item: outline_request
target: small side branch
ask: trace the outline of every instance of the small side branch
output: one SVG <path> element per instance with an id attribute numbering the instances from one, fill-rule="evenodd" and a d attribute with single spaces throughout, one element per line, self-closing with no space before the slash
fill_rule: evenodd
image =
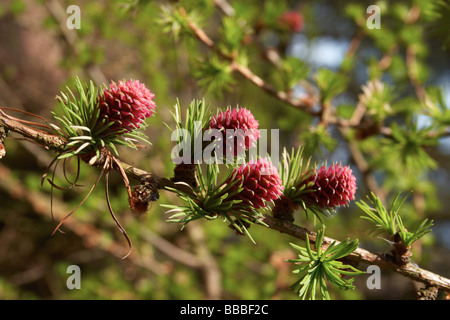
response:
<path id="1" fill-rule="evenodd" d="M 64 138 L 41 130 L 34 129 L 21 123 L 21 122 L 14 120 L 0 109 L 0 126 L 10 131 L 15 132 L 21 135 L 26 138 L 30 139 L 39 144 L 43 147 L 47 149 L 52 150 L 59 151 L 63 149 L 67 142 Z"/>

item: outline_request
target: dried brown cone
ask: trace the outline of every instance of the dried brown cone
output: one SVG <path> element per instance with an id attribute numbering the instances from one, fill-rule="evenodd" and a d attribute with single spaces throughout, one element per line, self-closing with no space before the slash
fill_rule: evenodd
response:
<path id="1" fill-rule="evenodd" d="M 133 188 L 132 196 L 129 198 L 130 203 L 130 207 L 133 214 L 138 215 L 146 214 L 150 207 L 151 202 L 159 200 L 159 194 L 156 182 L 143 181 L 143 184 L 137 186 Z"/>

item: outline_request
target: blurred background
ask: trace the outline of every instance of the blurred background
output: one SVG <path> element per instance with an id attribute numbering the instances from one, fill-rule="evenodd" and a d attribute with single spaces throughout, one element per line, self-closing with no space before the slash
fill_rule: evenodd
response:
<path id="1" fill-rule="evenodd" d="M 366 21 L 365 8 L 374 3 L 362 1 L 215 1 L 211 0 L 191 1 L 76 1 L 81 10 L 81 29 L 67 29 L 66 22 L 70 15 L 66 10 L 72 1 L 44 0 L 2 0 L 0 7 L 0 106 L 14 108 L 37 114 L 52 122 L 51 113 L 56 107 L 55 97 L 78 76 L 86 81 L 92 80 L 98 85 L 124 79 L 140 79 L 156 96 L 157 114 L 151 118 L 146 133 L 153 144 L 140 151 L 120 149 L 121 160 L 160 176 L 171 177 L 174 166 L 170 159 L 170 132 L 164 123 L 174 126 L 170 112 L 178 99 L 185 108 L 192 99 L 206 99 L 214 109 L 239 105 L 249 108 L 260 123 L 260 128 L 280 128 L 280 145 L 289 148 L 304 145 L 307 155 L 319 163 L 341 162 L 352 166 L 358 182 L 357 199 L 364 199 L 369 192 L 341 134 L 332 125 L 323 132 L 314 131 L 317 119 L 282 103 L 238 76 L 218 90 L 211 89 L 201 67 L 208 55 L 206 48 L 182 32 L 176 37 L 164 30 L 162 6 L 184 6 L 189 13 L 195 11 L 205 31 L 217 42 L 223 37 L 222 21 L 230 12 L 243 18 L 248 35 L 244 40 L 251 69 L 270 83 L 283 86 L 283 75 L 270 65 L 273 59 L 293 58 L 308 66 L 308 74 L 312 75 L 321 68 L 337 71 L 343 69 L 348 82 L 347 90 L 333 100 L 343 118 L 355 108 L 362 87 L 369 79 L 378 76 L 391 85 L 392 107 L 401 110 L 388 120 L 404 124 L 411 120 L 421 129 L 435 124 L 435 119 L 422 110 L 409 79 L 405 48 L 412 43 L 417 53 L 417 68 L 421 83 L 441 91 L 444 104 L 443 114 L 450 118 L 446 108 L 450 103 L 450 63 L 448 47 L 448 30 L 434 14 L 432 5 L 440 1 L 380 1 L 376 3 L 382 9 L 380 30 L 361 34 Z M 288 243 L 296 240 L 259 226 L 250 228 L 256 245 L 247 238 L 238 236 L 221 221 L 197 221 L 180 230 L 181 225 L 166 223 L 167 215 L 159 203 L 178 203 L 175 195 L 163 191 L 145 216 L 133 216 L 128 208 L 127 195 L 120 176 L 112 173 L 110 184 L 111 202 L 116 215 L 133 242 L 133 252 L 127 259 L 121 260 L 129 248 L 107 210 L 103 184 L 99 185 L 85 203 L 62 227 L 62 233 L 51 234 L 58 222 L 79 203 L 95 180 L 98 170 L 82 163 L 79 181 L 84 187 L 50 193 L 49 184 L 40 185 L 41 178 L 55 154 L 12 134 L 5 140 L 6 155 L 0 162 L 0 299 L 298 299 L 289 287 L 296 279 L 292 272 L 293 266 L 284 260 L 296 257 Z M 447 133 L 426 150 L 433 162 L 419 174 L 400 175 L 395 161 L 383 159 L 376 136 L 360 140 L 360 147 L 381 188 L 391 197 L 400 191 L 415 191 L 402 210 L 405 220 L 414 222 L 427 217 L 435 220 L 434 230 L 413 247 L 413 261 L 422 267 L 450 278 L 449 162 L 450 156 L 450 139 Z M 327 220 L 327 236 L 342 240 L 348 237 L 360 239 L 361 247 L 381 254 L 390 248 L 385 241 L 369 236 L 359 209 L 352 203 Z M 414 299 L 418 284 L 397 274 L 382 271 L 382 290 L 368 290 L 365 285 L 366 277 L 357 277 L 355 291 L 331 291 L 333 299 Z M 69 265 L 78 265 L 81 269 L 81 290 L 69 290 L 66 286 Z M 293 24 L 279 18 L 284 12 L 295 12 L 302 17 Z M 313 227 L 301 211 L 295 215 L 298 225 Z M 302 87 L 293 85 L 293 94 L 303 95 Z M 35 121 L 27 115 L 6 111 L 11 115 Z M 429 32 L 435 25 L 446 32 Z M 77 174 L 75 161 L 70 176 Z"/>

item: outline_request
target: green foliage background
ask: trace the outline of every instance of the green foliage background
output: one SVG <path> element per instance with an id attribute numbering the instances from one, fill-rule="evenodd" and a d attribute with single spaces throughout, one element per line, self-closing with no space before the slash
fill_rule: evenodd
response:
<path id="1" fill-rule="evenodd" d="M 192 19 L 201 26 L 223 51 L 234 56 L 261 77 L 281 90 L 288 90 L 305 79 L 317 85 L 324 103 L 333 102 L 340 117 L 349 119 L 368 80 L 378 79 L 384 83 L 383 89 L 373 92 L 367 103 L 370 116 L 364 129 L 347 131 L 347 139 L 354 142 L 366 157 L 371 171 L 390 200 L 399 192 L 415 191 L 401 210 L 405 225 L 426 218 L 435 219 L 434 230 L 413 247 L 413 262 L 449 278 L 449 182 L 449 138 L 450 110 L 447 103 L 450 91 L 448 17 L 448 1 L 376 1 L 382 10 L 380 31 L 365 28 L 365 11 L 370 1 L 291 1 L 267 0 L 228 1 L 235 9 L 235 17 L 226 17 L 211 0 L 155 1 L 78 1 L 81 11 L 81 30 L 68 30 L 64 24 L 69 15 L 64 11 L 72 2 L 9 0 L 0 3 L 0 104 L 39 114 L 49 119 L 57 103 L 53 98 L 76 77 L 97 82 L 134 78 L 144 82 L 156 96 L 157 114 L 150 120 L 147 134 L 152 144 L 141 151 L 119 149 L 121 160 L 161 176 L 170 177 L 174 166 L 170 159 L 170 132 L 164 124 L 174 125 L 170 113 L 177 100 L 185 107 L 194 99 L 205 99 L 215 108 L 240 105 L 251 109 L 263 129 L 280 128 L 280 145 L 289 149 L 303 145 L 308 155 L 318 162 L 340 162 L 352 165 L 358 180 L 357 200 L 370 193 L 351 157 L 345 140 L 335 127 L 318 126 L 316 119 L 275 99 L 241 77 L 231 73 L 226 61 L 203 46 L 187 32 L 177 8 L 183 7 Z M 109 216 L 101 185 L 63 228 L 64 232 L 50 237 L 56 222 L 51 220 L 49 186 L 40 187 L 41 176 L 53 155 L 28 142 L 6 139 L 7 156 L 0 162 L 0 299 L 203 299 L 211 297 L 207 288 L 212 282 L 219 285 L 219 299 L 299 299 L 288 287 L 296 281 L 292 266 L 284 260 L 296 257 L 289 244 L 294 239 L 259 226 L 250 228 L 256 245 L 247 238 L 238 236 L 221 221 L 202 221 L 180 232 L 180 225 L 167 224 L 163 208 L 155 201 L 147 215 L 136 217 L 129 212 L 126 192 L 118 175 L 113 174 L 111 183 L 112 207 L 133 241 L 134 251 L 130 258 L 121 260 L 128 247 Z M 337 239 L 358 238 L 362 247 L 380 253 L 389 249 L 385 241 L 368 236 L 368 224 L 360 219 L 361 211 L 353 204 L 327 220 L 327 235 Z M 366 290 L 364 275 L 356 278 L 356 291 L 330 291 L 333 299 L 414 298 L 414 283 L 400 276 L 383 271 L 382 291 Z M 55 192 L 53 205 L 57 221 L 77 205 L 99 171 L 82 164 L 80 181 L 85 187 Z M 324 40 L 331 44 L 327 50 L 338 53 L 359 31 L 365 36 L 356 52 L 332 66 L 320 65 L 322 56 L 311 53 L 295 57 L 295 46 L 310 48 Z M 294 34 L 280 27 L 277 17 L 289 8 L 301 12 L 305 19 L 302 33 Z M 82 290 L 68 290 L 66 268 L 74 263 L 82 269 Z M 411 83 L 411 75 L 424 88 L 433 103 L 422 106 Z M 261 52 L 272 45 L 281 53 L 281 67 L 270 64 Z M 171 257 L 179 254 L 176 248 L 195 256 L 201 267 L 193 267 Z M 391 129 L 392 138 L 369 132 L 381 122 Z M 161 191 L 160 203 L 177 203 L 176 195 Z M 313 228 L 313 223 L 300 212 L 295 215 L 297 224 Z M 408 49 L 414 51 L 416 58 L 412 66 L 407 60 Z M 419 19 L 409 23 L 414 17 L 413 7 L 420 12 Z M 389 62 L 385 69 L 379 65 L 384 56 Z M 429 138 L 429 132 L 438 132 L 437 137 Z"/>

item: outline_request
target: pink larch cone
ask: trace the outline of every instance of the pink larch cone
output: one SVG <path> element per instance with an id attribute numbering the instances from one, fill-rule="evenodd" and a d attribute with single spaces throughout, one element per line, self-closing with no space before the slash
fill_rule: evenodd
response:
<path id="1" fill-rule="evenodd" d="M 232 146 L 234 150 L 234 157 L 241 151 L 244 151 L 252 146 L 253 142 L 259 139 L 260 133 L 258 128 L 259 124 L 251 112 L 245 108 L 234 108 L 223 111 L 212 117 L 209 128 L 214 129 L 222 130 L 223 134 L 223 141 L 228 143 L 226 134 L 227 130 L 233 130 L 240 139 L 234 138 L 232 142 L 227 145 Z M 223 148 L 227 148 L 226 144 Z M 226 153 L 224 150 L 224 156 Z"/>
<path id="2" fill-rule="evenodd" d="M 339 164 L 334 164 L 327 169 L 325 165 L 314 171 L 314 172 L 302 185 L 312 182 L 315 184 L 307 189 L 311 189 L 316 190 L 313 192 L 305 193 L 304 196 L 305 200 L 316 204 L 324 209 L 329 208 L 333 208 L 346 205 L 355 198 L 356 188 L 356 179 L 349 166 L 343 166 Z"/>
<path id="3" fill-rule="evenodd" d="M 104 89 L 103 94 L 99 98 L 99 102 L 100 112 L 99 121 L 105 120 L 106 124 L 114 122 L 108 130 L 110 132 L 120 132 L 127 133 L 139 128 L 145 119 L 152 116 L 156 107 L 153 99 L 155 95 L 148 90 L 144 84 L 137 80 L 130 80 L 128 81 L 119 81 L 118 84 L 112 82 L 109 87 Z"/>
<path id="4" fill-rule="evenodd" d="M 262 208 L 266 206 L 266 202 L 272 201 L 278 198 L 282 193 L 283 188 L 281 179 L 276 168 L 266 159 L 258 159 L 257 163 L 250 163 L 242 165 L 233 172 L 236 174 L 231 176 L 229 183 L 236 180 L 241 181 L 234 186 L 234 188 L 244 187 L 242 191 L 233 197 L 237 200 L 242 200 L 243 205 L 248 205 L 256 209 Z"/>

